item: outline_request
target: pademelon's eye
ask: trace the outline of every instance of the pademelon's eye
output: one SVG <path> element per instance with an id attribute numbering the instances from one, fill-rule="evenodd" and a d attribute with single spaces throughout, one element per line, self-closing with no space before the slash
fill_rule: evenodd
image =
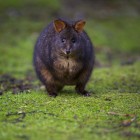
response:
<path id="1" fill-rule="evenodd" d="M 71 39 L 72 43 L 75 43 L 77 41 L 75 40 L 77 39 L 73 38 Z"/>
<path id="2" fill-rule="evenodd" d="M 61 42 L 64 43 L 66 42 L 66 39 L 64 38 L 62 38 Z"/>

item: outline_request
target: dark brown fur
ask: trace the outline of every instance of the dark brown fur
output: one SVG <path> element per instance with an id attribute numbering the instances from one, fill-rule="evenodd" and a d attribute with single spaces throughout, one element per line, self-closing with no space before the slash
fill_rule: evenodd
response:
<path id="1" fill-rule="evenodd" d="M 60 90 L 66 85 L 75 85 L 77 93 L 79 93 L 86 96 L 89 96 L 89 92 L 85 91 L 85 87 L 91 74 L 93 68 L 94 62 L 94 53 L 92 44 L 88 36 L 83 29 L 84 25 L 85 25 L 85 21 L 81 20 L 76 22 L 68 21 L 66 21 L 59 19 L 51 23 L 44 29 L 39 37 L 35 47 L 34 54 L 34 64 L 37 75 L 42 83 L 46 86 L 46 89 L 49 95 L 55 97 Z"/>

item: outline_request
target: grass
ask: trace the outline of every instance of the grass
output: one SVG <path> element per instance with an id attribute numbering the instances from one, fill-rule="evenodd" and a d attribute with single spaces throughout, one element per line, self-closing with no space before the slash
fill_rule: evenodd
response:
<path id="1" fill-rule="evenodd" d="M 100 139 L 127 139 L 129 135 L 129 137 L 133 139 L 138 139 L 140 131 L 139 130 L 140 120 L 139 116 L 140 112 L 139 108 L 140 106 L 140 102 L 139 104 L 140 97 L 139 93 L 140 89 L 138 83 L 140 83 L 140 78 L 134 75 L 140 71 L 140 63 L 136 63 L 132 68 L 131 66 L 112 68 L 108 69 L 108 68 L 97 69 L 94 71 L 94 75 L 91 79 L 87 87 L 93 93 L 91 97 L 87 98 L 81 96 L 74 93 L 73 87 L 66 87 L 60 94 L 57 98 L 51 98 L 47 96 L 45 92 L 41 90 L 37 91 L 30 90 L 30 93 L 23 93 L 16 95 L 12 95 L 9 91 L 0 97 L 0 102 L 1 106 L 0 109 L 1 113 L 0 118 L 0 135 L 1 139 L 5 140 L 10 139 L 29 139 L 33 140 L 38 139 Z M 132 119 L 132 117 L 128 117 L 120 115 L 112 115 L 107 113 L 109 112 L 113 112 L 121 114 L 132 114 L 136 115 L 137 119 L 129 125 L 128 121 L 128 126 L 123 126 L 123 121 Z M 112 82 L 119 82 L 116 88 L 116 83 Z M 131 88 L 129 84 L 134 84 Z M 135 69 L 135 74 L 133 72 Z M 123 81 L 120 79 L 124 79 Z"/>
<path id="2" fill-rule="evenodd" d="M 94 69 L 93 73 L 87 87 L 87 89 L 92 92 L 92 96 L 87 98 L 76 94 L 73 87 L 66 86 L 63 91 L 60 92 L 58 98 L 50 98 L 42 88 L 42 86 L 37 89 L 31 89 L 18 94 L 12 94 L 11 88 L 6 90 L 0 97 L 0 140 L 36 140 L 40 139 L 61 140 L 101 140 L 120 140 L 131 139 L 136 140 L 140 138 L 140 77 L 139 73 L 140 69 L 139 52 L 139 32 L 140 34 L 139 25 L 140 20 L 138 17 L 130 18 L 125 18 L 97 19 L 87 21 L 86 29 L 92 40 L 96 48 L 96 58 L 100 65 Z M 0 76 L 4 74 L 9 74 L 19 79 L 24 79 L 26 75 L 29 71 L 34 75 L 32 64 L 32 57 L 34 44 L 40 32 L 46 25 L 46 21 L 34 21 L 25 17 L 18 17 L 14 18 L 9 18 L 0 23 L 0 71 Z M 3 88 L 2 82 L 0 78 L 0 93 Z M 127 63 L 128 59 L 132 59 L 132 63 Z M 18 3 L 14 3 L 16 8 L 20 5 Z M 38 84 L 36 78 L 33 84 Z M 7 7 L 5 2 L 2 7 Z M 50 17 L 47 23 L 52 19 Z"/>

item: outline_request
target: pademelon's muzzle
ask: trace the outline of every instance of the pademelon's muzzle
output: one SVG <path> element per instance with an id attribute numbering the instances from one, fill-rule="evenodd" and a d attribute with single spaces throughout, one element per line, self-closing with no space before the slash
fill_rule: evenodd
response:
<path id="1" fill-rule="evenodd" d="M 72 52 L 68 49 L 66 51 L 67 56 L 68 55 Z"/>

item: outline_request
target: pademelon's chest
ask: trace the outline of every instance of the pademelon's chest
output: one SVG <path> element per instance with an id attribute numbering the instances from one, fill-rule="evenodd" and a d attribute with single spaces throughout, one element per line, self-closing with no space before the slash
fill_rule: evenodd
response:
<path id="1" fill-rule="evenodd" d="M 69 58 L 67 59 L 58 59 L 54 61 L 53 65 L 56 72 L 62 76 L 63 75 L 70 76 L 74 76 L 81 70 L 83 66 L 81 62 L 79 61 L 74 60 L 74 59 Z"/>

